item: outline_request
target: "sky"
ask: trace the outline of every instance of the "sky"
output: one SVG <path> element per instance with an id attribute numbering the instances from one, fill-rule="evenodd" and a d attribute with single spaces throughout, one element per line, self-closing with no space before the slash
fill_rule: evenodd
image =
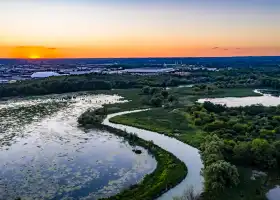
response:
<path id="1" fill-rule="evenodd" d="M 237 56 L 257 56 L 280 55 L 280 0 L 274 0 L 164 0 L 51 0 L 9 0 L 0 2 L 0 58 L 86 58 L 109 57 L 158 57 Z"/>

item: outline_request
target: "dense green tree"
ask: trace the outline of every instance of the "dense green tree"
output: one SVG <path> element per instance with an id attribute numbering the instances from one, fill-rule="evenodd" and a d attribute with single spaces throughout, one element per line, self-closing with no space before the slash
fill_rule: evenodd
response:
<path id="1" fill-rule="evenodd" d="M 275 157 L 274 159 L 275 150 L 273 146 L 269 144 L 267 140 L 257 138 L 253 140 L 251 146 L 251 150 L 253 158 L 253 164 L 254 164 L 263 168 L 274 168 L 277 164 Z"/>
<path id="2" fill-rule="evenodd" d="M 275 155 L 279 166 L 280 162 L 280 141 L 278 140 L 279 141 L 275 141 L 273 144 L 275 151 Z"/>
<path id="3" fill-rule="evenodd" d="M 205 191 L 209 192 L 211 194 L 216 195 L 220 192 L 224 190 L 226 188 L 237 186 L 239 183 L 239 174 L 237 168 L 229 163 L 223 160 L 218 160 L 220 161 L 215 162 L 208 166 L 204 169 L 205 185 Z"/>
<path id="4" fill-rule="evenodd" d="M 214 104 L 210 102 L 207 101 L 203 103 L 203 106 L 207 111 L 216 113 L 220 113 L 226 110 L 226 107 L 222 105 L 216 104 Z"/>
<path id="5" fill-rule="evenodd" d="M 222 121 L 215 121 L 213 122 L 212 122 L 208 124 L 206 124 L 204 130 L 212 132 L 213 131 L 222 129 L 227 127 L 226 123 Z"/>
<path id="6" fill-rule="evenodd" d="M 234 162 L 240 165 L 249 165 L 249 167 L 252 163 L 252 158 L 253 160 L 251 149 L 251 143 L 249 142 L 239 142 L 234 146 L 233 151 L 233 158 Z"/>
<path id="7" fill-rule="evenodd" d="M 142 94 L 147 95 L 151 94 L 150 93 L 150 87 L 148 86 L 144 86 L 142 89 Z"/>
<path id="8" fill-rule="evenodd" d="M 212 135 L 214 136 L 208 136 L 205 138 L 205 142 L 203 143 L 202 144 L 200 148 L 201 150 L 201 156 L 205 166 L 209 166 L 211 164 L 220 160 L 224 160 L 223 152 L 224 146 L 224 142 L 216 135 Z"/>
<path id="9" fill-rule="evenodd" d="M 169 94 L 167 90 L 163 90 L 162 89 L 161 94 L 164 98 L 165 99 L 167 99 Z"/>
<path id="10" fill-rule="evenodd" d="M 151 98 L 150 103 L 151 105 L 157 107 L 161 107 L 163 103 L 163 97 L 160 95 L 155 95 Z"/>
<path id="11" fill-rule="evenodd" d="M 170 94 L 168 97 L 168 101 L 170 102 L 174 102 L 179 100 L 175 97 L 175 96 Z"/>

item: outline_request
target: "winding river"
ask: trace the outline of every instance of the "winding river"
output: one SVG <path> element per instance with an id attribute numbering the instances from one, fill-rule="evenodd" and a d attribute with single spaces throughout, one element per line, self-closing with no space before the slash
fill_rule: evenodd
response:
<path id="1" fill-rule="evenodd" d="M 132 147 L 125 143 L 119 138 L 110 133 L 93 130 L 88 132 L 84 130 L 77 128 L 76 118 L 87 109 L 93 107 L 99 107 L 105 103 L 111 103 L 120 102 L 120 97 L 116 96 L 97 95 L 93 96 L 77 98 L 67 107 L 50 116 L 39 119 L 35 118 L 35 121 L 17 129 L 11 126 L 11 122 L 17 123 L 14 118 L 8 119 L 5 115 L 0 125 L 4 127 L 10 126 L 2 136 L 13 136 L 13 143 L 8 145 L 2 144 L 0 151 L 0 167 L 1 171 L 0 184 L 0 199 L 10 199 L 21 194 L 26 197 L 33 196 L 35 200 L 45 198 L 54 199 L 60 195 L 68 197 L 84 197 L 91 192 L 94 197 L 112 195 L 131 184 L 140 181 L 146 173 L 150 173 L 156 168 L 156 162 L 146 151 L 142 149 L 144 153 L 140 156 L 132 153 Z M 187 188 L 192 187 L 198 193 L 203 190 L 203 183 L 204 179 L 201 175 L 201 170 L 203 166 L 198 149 L 170 137 L 154 132 L 124 125 L 111 123 L 110 119 L 116 116 L 145 111 L 147 110 L 135 110 L 131 111 L 121 112 L 108 115 L 103 124 L 132 133 L 145 140 L 150 141 L 174 155 L 186 164 L 188 168 L 188 175 L 181 183 L 158 198 L 161 200 L 169 200 L 173 197 L 182 195 Z M 221 103 L 230 106 L 235 106 L 238 102 L 244 105 L 244 101 L 252 103 L 263 103 L 265 99 L 271 105 L 280 103 L 279 97 L 274 97 L 265 95 L 260 97 L 235 98 L 233 104 L 226 103 L 224 98 L 216 102 L 212 99 L 214 103 Z M 26 102 L 0 104 L 0 109 L 17 106 L 38 104 L 38 102 Z M 36 196 L 37 190 L 43 191 L 42 196 Z M 86 179 L 93 174 L 96 176 L 92 179 Z M 108 174 L 110 177 L 101 177 L 102 174 Z M 202 99 L 198 102 L 209 101 L 209 99 Z M 88 188 L 95 188 L 94 192 Z M 13 132 L 20 133 L 19 135 L 14 134 Z M 117 149 L 117 153 L 111 154 Z M 124 174 L 126 178 L 122 180 Z M 104 155 L 110 155 L 108 158 Z M 17 187 L 17 191 L 13 190 Z M 229 100 L 232 103 L 233 99 Z"/>
<path id="2" fill-rule="evenodd" d="M 111 114 L 104 120 L 103 124 L 126 131 L 130 133 L 135 133 L 141 138 L 148 141 L 152 140 L 155 144 L 176 156 L 178 158 L 185 163 L 188 168 L 188 174 L 186 178 L 179 184 L 174 188 L 170 190 L 164 194 L 158 199 L 163 200 L 168 200 L 172 199 L 172 197 L 180 195 L 189 187 L 192 187 L 196 193 L 202 192 L 203 188 L 203 183 L 204 179 L 201 175 L 201 170 L 203 167 L 202 161 L 200 157 L 199 150 L 191 146 L 172 138 L 158 133 L 129 126 L 110 122 L 110 119 L 116 116 L 123 115 L 131 113 L 142 112 L 147 110 L 136 110 L 132 111 L 128 111 Z M 219 104 L 224 104 L 230 107 L 251 105 L 254 104 L 262 104 L 266 106 L 275 106 L 280 104 L 280 99 L 271 95 L 262 93 L 263 92 L 257 89 L 253 92 L 261 94 L 264 96 L 254 97 L 249 97 L 235 98 L 231 97 L 223 98 L 199 99 L 198 102 L 201 103 L 208 101 Z"/>
<path id="3" fill-rule="evenodd" d="M 203 187 L 203 178 L 200 173 L 203 166 L 202 161 L 200 157 L 199 150 L 191 146 L 179 141 L 176 139 L 154 132 L 133 127 L 124 125 L 111 123 L 110 119 L 116 116 L 132 113 L 141 112 L 147 110 L 135 110 L 133 111 L 129 111 L 116 113 L 108 115 L 106 119 L 104 120 L 103 124 L 119 129 L 124 130 L 130 133 L 135 133 L 141 138 L 148 141 L 153 141 L 157 145 L 163 149 L 171 153 L 185 163 L 188 168 L 188 174 L 186 178 L 179 184 L 175 187 L 164 194 L 158 199 L 163 200 L 169 200 L 173 197 L 182 195 L 185 190 L 189 187 L 193 187 L 194 191 L 198 193 L 202 191 Z"/>

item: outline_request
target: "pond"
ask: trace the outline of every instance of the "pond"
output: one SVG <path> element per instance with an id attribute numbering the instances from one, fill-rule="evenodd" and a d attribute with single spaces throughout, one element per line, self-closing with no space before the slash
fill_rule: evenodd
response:
<path id="1" fill-rule="evenodd" d="M 156 160 L 143 148 L 135 147 L 143 152 L 140 155 L 132 151 L 136 148 L 131 146 L 122 138 L 118 137 L 113 134 L 106 131 L 94 130 L 86 130 L 78 128 L 77 117 L 87 109 L 93 107 L 99 107 L 105 103 L 120 102 L 120 96 L 95 95 L 91 96 L 77 97 L 66 102 L 62 100 L 50 103 L 50 100 L 37 100 L 17 102 L 10 102 L 2 103 L 0 107 L 0 112 L 5 113 L 5 117 L 1 117 L 0 129 L 2 133 L 0 137 L 0 168 L 1 172 L 0 179 L 0 199 L 13 200 L 18 197 L 26 199 L 96 199 L 113 195 L 130 186 L 142 180 L 145 175 L 152 172 L 156 167 Z M 40 111 L 45 114 L 38 115 L 36 111 Z M 45 105 L 38 109 L 35 105 L 41 105 Z"/>
<path id="2" fill-rule="evenodd" d="M 232 97 L 216 98 L 212 98 L 200 99 L 196 102 L 203 103 L 209 101 L 215 104 L 225 105 L 229 107 L 249 106 L 251 105 L 260 104 L 264 105 L 265 106 L 278 106 L 280 103 L 280 97 L 278 96 L 273 96 L 269 94 L 265 94 L 260 90 L 254 90 L 255 93 L 258 93 L 263 95 L 264 96 L 246 97 Z"/>

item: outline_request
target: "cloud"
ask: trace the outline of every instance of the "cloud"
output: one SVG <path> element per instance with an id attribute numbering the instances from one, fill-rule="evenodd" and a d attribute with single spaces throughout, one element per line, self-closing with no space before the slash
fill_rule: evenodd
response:
<path id="1" fill-rule="evenodd" d="M 219 49 L 219 47 L 214 47 L 211 49 Z"/>

